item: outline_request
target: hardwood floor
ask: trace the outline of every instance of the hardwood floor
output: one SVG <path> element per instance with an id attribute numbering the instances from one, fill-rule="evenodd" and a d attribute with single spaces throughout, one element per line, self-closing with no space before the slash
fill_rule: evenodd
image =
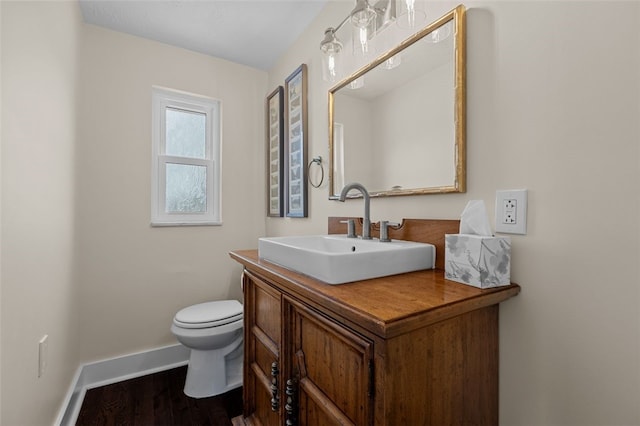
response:
<path id="1" fill-rule="evenodd" d="M 76 425 L 123 426 L 127 425 L 150 426 L 208 425 L 223 426 L 231 425 L 231 418 L 242 414 L 242 387 L 225 394 L 208 398 L 196 399 L 187 397 L 183 392 L 186 370 L 186 366 L 93 389 L 87 390 Z"/>

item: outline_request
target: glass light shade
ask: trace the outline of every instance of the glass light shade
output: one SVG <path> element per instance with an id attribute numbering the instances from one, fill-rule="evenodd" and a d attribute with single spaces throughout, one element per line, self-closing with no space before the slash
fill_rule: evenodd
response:
<path id="1" fill-rule="evenodd" d="M 401 64 L 401 56 L 400 54 L 396 54 L 388 59 L 384 62 L 383 67 L 388 70 L 394 69 L 395 68 Z"/>
<path id="2" fill-rule="evenodd" d="M 335 82 L 340 74 L 340 67 L 341 63 L 340 58 L 343 45 L 335 35 L 335 30 L 332 28 L 328 28 L 325 32 L 325 37 L 321 43 L 320 46 L 322 54 L 322 60 L 323 80 L 330 82 Z"/>
<path id="3" fill-rule="evenodd" d="M 371 44 L 371 39 L 375 35 L 376 29 L 376 21 L 374 18 L 368 25 L 369 26 L 361 27 L 352 26 L 352 32 L 353 54 L 356 56 L 368 56 L 373 53 L 374 53 Z"/>
<path id="4" fill-rule="evenodd" d="M 341 62 L 339 58 L 341 56 L 337 53 L 330 52 L 332 53 L 323 53 L 322 58 L 322 64 L 323 80 L 329 82 L 333 83 L 337 81 L 341 73 Z"/>
<path id="5" fill-rule="evenodd" d="M 397 23 L 399 27 L 412 29 L 422 28 L 427 23 L 425 11 L 417 9 L 415 0 L 399 0 Z"/>
<path id="6" fill-rule="evenodd" d="M 375 35 L 376 29 L 376 19 L 377 15 L 375 10 L 370 6 L 367 0 L 357 0 L 355 8 L 351 11 L 350 20 L 352 24 L 352 34 L 353 54 L 356 56 L 367 56 L 371 53 L 370 39 Z"/>
<path id="7" fill-rule="evenodd" d="M 371 21 L 375 21 L 376 16 L 376 12 L 369 4 L 367 0 L 357 0 L 356 5 L 352 11 L 350 17 L 351 22 L 354 27 L 363 28 L 370 26 Z"/>
<path id="8" fill-rule="evenodd" d="M 349 88 L 353 90 L 358 89 L 364 87 L 364 77 L 360 77 L 356 79 L 349 84 Z"/>
<path id="9" fill-rule="evenodd" d="M 450 36 L 452 31 L 451 28 L 451 21 L 430 33 L 425 39 L 433 43 L 438 43 L 444 40 Z"/>

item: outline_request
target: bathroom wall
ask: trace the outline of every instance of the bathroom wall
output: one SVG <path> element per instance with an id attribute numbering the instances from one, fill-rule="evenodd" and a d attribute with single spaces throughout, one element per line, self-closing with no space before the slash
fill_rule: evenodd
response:
<path id="1" fill-rule="evenodd" d="M 1 144 L 1 258 L 2 269 L 0 277 L 1 307 L 1 396 L 0 425 L 48 425 L 53 421 L 79 362 L 78 309 L 74 251 L 75 233 L 75 152 L 77 53 L 77 42 L 80 26 L 80 15 L 76 2 L 4 2 L 0 3 L 1 23 L 2 87 L 0 101 L 2 115 Z M 46 372 L 38 379 L 38 342 L 46 333 L 49 337 Z"/>
<path id="2" fill-rule="evenodd" d="M 528 235 L 513 237 L 512 280 L 522 286 L 521 294 L 501 305 L 500 378 L 500 421 L 507 425 L 567 425 L 640 424 L 640 245 L 640 130 L 637 118 L 640 114 L 640 4 L 636 2 L 581 2 L 465 1 L 468 11 L 468 192 L 461 194 L 373 199 L 371 205 L 372 219 L 433 218 L 457 218 L 469 199 L 484 199 L 493 219 L 496 189 L 529 189 Z M 269 74 L 269 89 L 283 82 L 287 75 L 303 62 L 309 66 L 309 158 L 319 155 L 328 159 L 327 110 L 327 84 L 322 81 L 318 45 L 327 26 L 336 26 L 349 11 L 353 2 L 332 2 Z M 363 215 L 361 200 L 329 201 L 327 188 L 310 189 L 308 219 L 267 218 L 267 234 L 325 233 L 328 215 Z M 433 19 L 455 6 L 454 2 L 425 3 Z"/>
<path id="3" fill-rule="evenodd" d="M 241 298 L 239 283 L 241 267 L 226 254 L 233 249 L 254 247 L 256 239 L 265 232 L 263 99 L 267 88 L 265 72 L 158 43 L 82 24 L 77 2 L 0 2 L 2 71 L 1 112 L 1 258 L 0 292 L 2 425 L 51 424 L 80 364 L 177 343 L 169 330 L 174 313 L 185 305 L 221 298 Z M 151 133 L 151 85 L 159 85 L 222 99 L 223 121 L 223 187 L 222 226 L 150 228 Z M 44 377 L 37 379 L 38 340 L 45 334 L 49 334 L 48 365 Z"/>
<path id="4" fill-rule="evenodd" d="M 255 247 L 257 237 L 264 234 L 265 195 L 264 168 L 264 99 L 267 89 L 267 76 L 265 72 L 185 50 L 85 24 L 82 30 L 78 118 L 77 182 L 79 251 L 78 258 L 82 324 L 80 328 L 81 361 L 90 361 L 177 343 L 170 330 L 173 315 L 184 306 L 205 301 L 228 298 L 241 298 L 239 265 L 228 257 L 229 250 Z M 157 85 L 213 97 L 222 100 L 222 226 L 150 228 L 151 128 L 151 87 Z"/>

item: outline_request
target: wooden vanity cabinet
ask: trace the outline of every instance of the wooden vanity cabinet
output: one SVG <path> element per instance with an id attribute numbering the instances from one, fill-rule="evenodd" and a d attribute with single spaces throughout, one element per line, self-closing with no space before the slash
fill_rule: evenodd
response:
<path id="1" fill-rule="evenodd" d="M 330 285 L 260 259 L 256 249 L 230 252 L 231 257 L 243 265 L 245 317 L 244 414 L 232 420 L 235 425 L 293 426 L 370 425 L 378 426 L 455 425 L 498 425 L 498 331 L 499 303 L 519 294 L 518 284 L 483 290 L 444 279 L 444 256 L 436 257 L 436 269 L 420 271 L 340 285 Z M 458 232 L 459 221 L 405 219 L 401 226 L 390 230 L 390 238 L 433 243 L 437 253 L 445 253 L 444 234 Z M 329 218 L 329 233 L 346 233 L 345 218 Z M 377 236 L 378 229 L 373 225 L 372 235 Z M 355 224 L 361 230 L 362 222 Z"/>
<path id="2" fill-rule="evenodd" d="M 489 290 L 482 290 L 445 280 L 441 270 L 422 271 L 337 286 L 332 286 L 259 259 L 256 250 L 231 252 L 231 256 L 244 265 L 245 327 L 244 415 L 233 424 L 259 425 L 498 425 L 498 304 L 520 292 L 516 284 Z"/>
<path id="3" fill-rule="evenodd" d="M 280 292 L 269 283 L 250 272 L 245 272 L 244 282 L 246 311 L 245 330 L 246 343 L 244 396 L 246 424 L 279 425 L 283 424 L 318 425 L 371 424 L 370 402 L 372 395 L 373 342 L 308 306 Z"/>

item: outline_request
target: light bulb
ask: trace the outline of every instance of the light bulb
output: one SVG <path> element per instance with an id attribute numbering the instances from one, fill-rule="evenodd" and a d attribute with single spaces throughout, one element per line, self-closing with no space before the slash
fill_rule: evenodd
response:
<path id="1" fill-rule="evenodd" d="M 405 0 L 401 3 L 399 15 L 397 23 L 400 27 L 405 28 L 413 29 L 419 26 L 426 24 L 426 13 L 421 10 L 417 10 L 416 7 L 415 0 Z"/>
<path id="2" fill-rule="evenodd" d="M 337 81 L 339 76 L 339 61 L 336 54 L 330 53 L 331 54 L 323 55 L 322 59 L 323 65 L 322 69 L 323 73 L 323 80 L 329 82 L 333 83 Z"/>
<path id="3" fill-rule="evenodd" d="M 409 25 L 412 29 L 415 25 L 415 0 L 405 0 L 405 4 L 407 11 L 407 17 Z"/>
<path id="4" fill-rule="evenodd" d="M 362 27 L 358 28 L 358 35 L 359 43 L 361 47 L 361 51 L 364 53 L 368 53 L 368 32 L 366 27 Z"/>
<path id="5" fill-rule="evenodd" d="M 363 27 L 352 26 L 352 32 L 353 54 L 356 56 L 361 56 L 366 57 L 370 54 L 372 50 L 371 45 L 371 40 L 375 33 L 375 26 L 376 22 L 374 18 L 368 25 Z"/>
<path id="6" fill-rule="evenodd" d="M 329 54 L 327 60 L 328 58 L 328 69 L 331 73 L 331 74 L 335 76 L 335 72 L 336 64 L 335 57 L 333 54 Z"/>
<path id="7" fill-rule="evenodd" d="M 337 65 L 336 56 L 333 54 L 328 54 L 324 59 L 323 57 L 323 62 L 327 61 L 323 67 L 323 78 L 325 81 L 333 83 L 337 80 Z"/>

